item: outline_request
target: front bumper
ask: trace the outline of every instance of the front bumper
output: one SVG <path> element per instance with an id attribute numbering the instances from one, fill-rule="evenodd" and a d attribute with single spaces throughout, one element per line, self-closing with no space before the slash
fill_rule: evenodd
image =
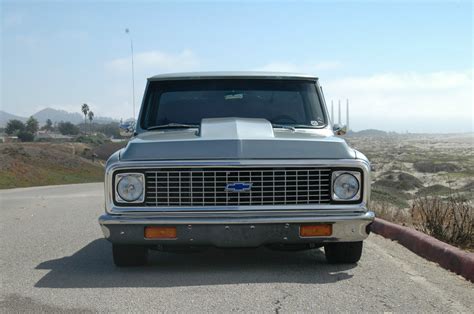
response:
<path id="1" fill-rule="evenodd" d="M 188 215 L 117 215 L 105 214 L 98 219 L 106 239 L 117 244 L 184 246 L 246 247 L 257 247 L 262 245 L 273 244 L 321 243 L 330 242 L 349 242 L 362 241 L 368 237 L 368 226 L 374 219 L 374 212 L 369 212 L 339 213 L 321 213 L 295 212 L 291 215 L 284 215 L 277 213 L 250 213 L 246 215 L 227 213 L 208 215 L 202 214 Z M 175 226 L 177 230 L 177 239 L 145 239 L 144 234 L 144 226 L 159 226 L 162 225 Z M 299 229 L 302 224 L 317 224 L 326 223 L 332 224 L 333 235 L 326 237 L 300 237 Z"/>

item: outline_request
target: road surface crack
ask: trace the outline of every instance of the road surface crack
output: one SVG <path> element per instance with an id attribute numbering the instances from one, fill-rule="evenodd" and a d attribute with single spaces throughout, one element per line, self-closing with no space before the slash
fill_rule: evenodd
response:
<path id="1" fill-rule="evenodd" d="M 282 302 L 284 302 L 287 298 L 293 296 L 285 290 L 280 288 L 278 289 L 283 295 L 283 297 L 277 299 L 274 303 L 275 306 L 274 311 L 276 314 L 280 313 L 280 312 L 282 308 Z"/>

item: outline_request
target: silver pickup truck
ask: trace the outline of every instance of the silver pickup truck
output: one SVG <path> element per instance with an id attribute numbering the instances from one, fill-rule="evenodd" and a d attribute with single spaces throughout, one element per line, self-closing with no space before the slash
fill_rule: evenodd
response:
<path id="1" fill-rule="evenodd" d="M 364 155 L 348 146 L 344 140 L 334 135 L 343 133 L 343 128 L 331 123 L 317 77 L 297 74 L 257 72 L 214 72 L 209 73 L 188 73 L 160 75 L 149 78 L 134 136 L 126 147 L 113 154 L 107 162 L 105 178 L 105 214 L 98 219 L 105 236 L 112 243 L 114 263 L 118 266 L 134 266 L 146 264 L 149 249 L 166 251 L 194 249 L 209 247 L 266 247 L 283 250 L 309 249 L 323 247 L 328 263 L 356 263 L 362 254 L 362 241 L 367 238 L 375 214 L 367 209 L 370 193 L 370 163 Z"/>

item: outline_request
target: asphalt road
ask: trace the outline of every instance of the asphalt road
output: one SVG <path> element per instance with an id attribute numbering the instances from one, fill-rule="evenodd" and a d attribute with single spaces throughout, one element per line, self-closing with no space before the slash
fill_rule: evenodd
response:
<path id="1" fill-rule="evenodd" d="M 233 250 L 210 250 L 198 253 L 177 254 L 152 252 L 150 266 L 138 268 L 122 269 L 114 267 L 111 257 L 111 246 L 102 236 L 97 220 L 103 208 L 102 183 L 7 190 L 0 191 L 1 205 L 0 237 L 1 283 L 0 312 L 52 312 L 141 311 L 218 312 L 241 311 L 274 312 L 314 311 L 389 312 L 471 312 L 474 308 L 474 285 L 459 277 L 419 257 L 396 243 L 372 234 L 366 242 L 363 256 L 358 265 L 327 265 L 322 251 L 318 250 L 294 253 L 269 251 L 265 249 Z"/>

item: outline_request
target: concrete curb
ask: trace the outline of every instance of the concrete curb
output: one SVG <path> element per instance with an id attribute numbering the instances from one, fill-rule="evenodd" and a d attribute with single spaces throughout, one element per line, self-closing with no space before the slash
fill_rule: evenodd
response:
<path id="1" fill-rule="evenodd" d="M 437 263 L 442 267 L 464 277 L 474 283 L 474 253 L 468 253 L 416 230 L 389 222 L 382 219 L 376 218 L 371 227 L 371 231 L 384 237 L 397 241 L 404 246 L 413 252 L 429 260 Z"/>

